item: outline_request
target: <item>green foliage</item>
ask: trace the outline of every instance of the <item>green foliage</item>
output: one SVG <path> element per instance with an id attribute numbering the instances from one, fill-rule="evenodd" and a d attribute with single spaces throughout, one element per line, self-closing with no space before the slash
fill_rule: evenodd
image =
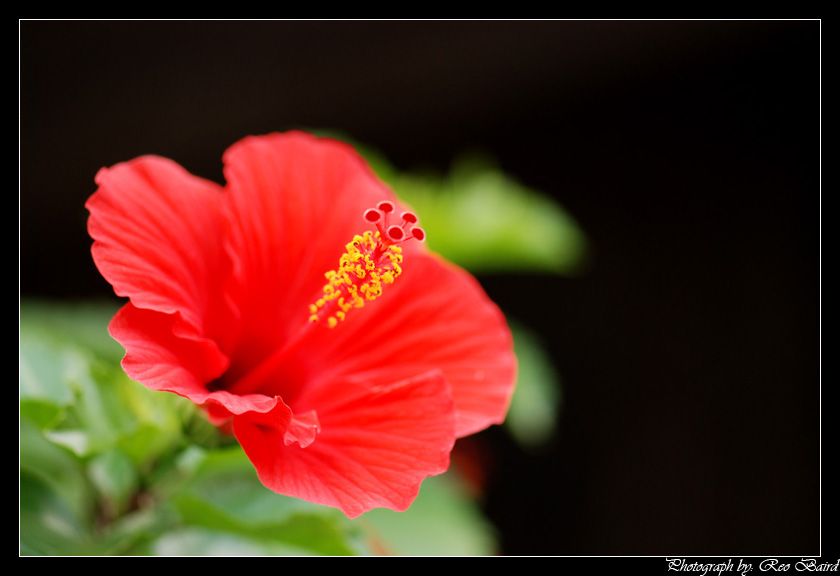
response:
<path id="1" fill-rule="evenodd" d="M 509 321 L 514 339 L 514 346 L 518 364 L 517 385 L 505 423 L 506 427 L 517 442 L 526 450 L 538 450 L 547 444 L 555 433 L 557 415 L 562 405 L 562 391 L 559 376 L 537 335 L 522 325 Z"/>
<path id="2" fill-rule="evenodd" d="M 420 494 L 412 506 L 405 513 L 382 509 L 370 510 L 359 519 L 371 532 L 373 545 L 381 552 L 389 554 L 415 556 L 431 555 L 444 556 L 448 555 L 457 556 L 490 555 L 497 553 L 496 530 L 482 515 L 470 496 L 455 469 L 443 475 L 429 478 L 421 485 Z"/>

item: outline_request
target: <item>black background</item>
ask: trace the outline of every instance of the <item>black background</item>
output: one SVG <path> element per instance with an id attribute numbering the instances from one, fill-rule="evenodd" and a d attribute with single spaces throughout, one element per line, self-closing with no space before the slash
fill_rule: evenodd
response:
<path id="1" fill-rule="evenodd" d="M 222 182 L 221 153 L 242 136 L 300 127 L 337 129 L 381 150 L 400 168 L 447 168 L 450 160 L 469 148 L 490 151 L 509 175 L 556 198 L 579 221 L 592 244 L 587 270 L 577 278 L 481 276 L 486 290 L 507 312 L 540 333 L 562 376 L 564 399 L 556 441 L 538 453 L 524 452 L 497 428 L 479 436 L 491 448 L 484 506 L 501 533 L 501 553 L 512 555 L 815 555 L 821 553 L 820 414 L 821 78 L 819 21 L 285 22 L 100 22 L 22 21 L 20 25 L 20 295 L 65 298 L 109 296 L 112 292 L 91 263 L 84 206 L 98 168 L 151 152 L 172 158 L 196 174 Z"/>

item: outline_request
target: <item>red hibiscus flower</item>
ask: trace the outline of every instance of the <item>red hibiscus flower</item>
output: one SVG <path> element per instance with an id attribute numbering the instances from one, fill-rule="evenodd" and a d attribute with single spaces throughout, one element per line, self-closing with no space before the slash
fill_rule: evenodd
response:
<path id="1" fill-rule="evenodd" d="M 416 216 L 404 210 L 353 149 L 343 143 L 296 132 L 244 138 L 223 155 L 226 187 L 194 176 L 170 160 L 148 155 L 98 172 L 98 188 L 87 203 L 94 262 L 118 295 L 129 298 L 110 323 L 110 333 L 127 349 L 122 365 L 128 375 L 151 389 L 176 393 L 203 407 L 214 423 L 229 425 L 266 486 L 280 493 L 339 508 L 352 518 L 376 506 L 404 510 L 413 502 L 423 478 L 446 471 L 455 439 L 503 421 L 513 389 L 515 366 L 510 333 L 502 315 L 472 276 L 425 249 Z"/>

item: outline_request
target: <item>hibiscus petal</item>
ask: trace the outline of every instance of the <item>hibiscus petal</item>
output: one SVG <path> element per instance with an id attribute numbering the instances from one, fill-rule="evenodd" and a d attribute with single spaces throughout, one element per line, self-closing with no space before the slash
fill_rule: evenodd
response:
<path id="1" fill-rule="evenodd" d="M 409 282 L 430 286 L 420 296 L 406 298 L 407 304 L 400 303 L 392 321 L 402 336 L 394 339 L 393 348 L 387 352 L 394 362 L 408 364 L 419 363 L 437 367 L 443 372 L 452 390 L 457 416 L 457 436 L 462 437 L 504 421 L 514 391 L 516 376 L 516 358 L 514 354 L 512 336 L 503 313 L 490 299 L 475 278 L 457 267 L 433 255 L 413 259 L 415 264 L 408 263 L 409 271 L 402 279 L 404 287 Z M 393 299 L 401 299 L 398 292 Z"/>
<path id="2" fill-rule="evenodd" d="M 324 274 L 336 266 L 346 244 L 364 228 L 363 212 L 382 200 L 396 200 L 391 191 L 377 179 L 359 155 L 347 144 L 298 132 L 244 138 L 224 154 L 225 173 L 228 184 L 228 216 L 231 228 L 226 246 L 234 262 L 232 281 L 226 287 L 232 301 L 238 304 L 242 319 L 242 338 L 232 355 L 234 359 L 231 378 L 257 364 L 291 338 L 308 318 L 308 307 L 318 296 L 325 281 Z"/>
<path id="3" fill-rule="evenodd" d="M 273 410 L 278 404 L 278 399 L 260 394 L 233 395 L 222 390 L 208 391 L 207 384 L 223 372 L 228 361 L 219 354 L 215 344 L 205 339 L 178 336 L 174 328 L 178 322 L 178 314 L 166 314 L 136 307 L 130 303 L 122 307 L 113 318 L 109 326 L 112 336 L 124 346 L 127 352 L 122 362 L 123 368 L 128 376 L 142 383 L 152 390 L 172 392 L 185 397 L 199 405 L 210 405 L 210 411 L 215 420 L 220 421 L 233 415 L 249 411 L 266 412 Z"/>
<path id="4" fill-rule="evenodd" d="M 234 432 L 254 465 L 262 482 L 268 487 L 280 493 L 339 508 L 352 518 L 377 506 L 403 511 L 414 501 L 423 478 L 444 472 L 449 467 L 449 455 L 454 443 L 454 408 L 447 383 L 440 372 L 432 372 L 395 382 L 388 371 L 381 371 L 365 381 L 337 380 L 309 399 L 318 406 L 320 429 L 314 442 L 304 447 L 290 442 L 284 426 L 273 426 L 266 415 L 246 414 L 234 419 Z"/>
<path id="5" fill-rule="evenodd" d="M 195 400 L 198 404 L 203 403 L 209 393 L 205 384 L 218 376 L 225 368 L 226 362 L 220 357 L 215 346 L 202 339 L 183 338 L 175 335 L 174 326 L 179 321 L 178 314 L 167 314 L 137 307 L 130 303 L 122 307 L 113 318 L 109 326 L 110 334 L 128 351 L 121 364 L 129 376 L 154 390 L 175 392 Z"/>
<path id="6" fill-rule="evenodd" d="M 88 230 L 94 241 L 92 252 L 96 265 L 118 295 L 129 297 L 135 306 L 169 313 L 178 312 L 184 323 L 199 334 L 205 333 L 208 309 L 215 304 L 211 288 L 222 276 L 226 270 L 219 233 L 223 222 L 221 209 L 223 198 L 222 188 L 214 183 L 195 177 L 174 162 L 160 157 L 146 156 L 108 168 L 102 168 L 95 178 L 99 188 L 89 199 L 86 206 L 89 211 Z"/>
<path id="7" fill-rule="evenodd" d="M 113 320 L 110 332 L 128 351 L 123 363 L 128 374 L 153 389 L 177 392 L 201 404 L 207 396 L 206 384 L 221 375 L 228 366 L 228 359 L 218 346 L 231 320 L 219 285 L 228 268 L 224 255 L 219 231 L 223 228 L 222 187 L 193 176 L 172 161 L 150 155 L 101 170 L 95 178 L 100 187 L 85 204 L 89 211 L 88 229 L 94 240 L 92 254 L 96 265 L 118 295 L 128 297 L 130 301 Z"/>
<path id="8" fill-rule="evenodd" d="M 471 275 L 433 255 L 417 254 L 405 259 L 402 274 L 393 285 L 388 285 L 381 297 L 348 314 L 348 318 L 333 330 L 322 326 L 320 336 L 308 338 L 300 344 L 299 356 L 308 358 L 308 362 L 321 367 L 321 377 L 327 381 L 339 374 L 350 374 L 382 369 L 420 373 L 433 369 L 441 370 L 450 386 L 457 414 L 457 436 L 465 436 L 504 420 L 514 389 L 516 366 L 511 334 L 503 315 Z M 305 395 L 318 386 L 311 383 L 300 395 Z"/>

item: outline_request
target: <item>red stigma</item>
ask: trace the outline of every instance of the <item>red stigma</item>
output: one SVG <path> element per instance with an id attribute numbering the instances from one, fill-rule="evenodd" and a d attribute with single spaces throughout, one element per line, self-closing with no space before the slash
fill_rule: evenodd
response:
<path id="1" fill-rule="evenodd" d="M 398 242 L 404 239 L 405 234 L 402 228 L 395 225 L 393 225 L 388 228 L 387 233 L 389 238 L 394 241 Z"/>
<path id="2" fill-rule="evenodd" d="M 422 242 L 425 240 L 425 231 L 417 225 L 419 219 L 415 213 L 408 211 L 402 212 L 399 217 L 399 223 L 391 223 L 389 216 L 395 212 L 396 208 L 391 201 L 382 201 L 377 204 L 375 208 L 368 208 L 363 215 L 365 221 L 375 224 L 383 243 L 391 245 L 412 239 Z"/>
<path id="3" fill-rule="evenodd" d="M 418 218 L 417 217 L 414 213 L 410 212 L 403 212 L 401 216 L 401 218 L 404 222 L 412 224 L 416 224 L 418 222 Z"/>
<path id="4" fill-rule="evenodd" d="M 377 209 L 386 214 L 388 214 L 394 211 L 395 207 L 393 203 L 389 201 L 382 201 L 377 204 Z"/>

